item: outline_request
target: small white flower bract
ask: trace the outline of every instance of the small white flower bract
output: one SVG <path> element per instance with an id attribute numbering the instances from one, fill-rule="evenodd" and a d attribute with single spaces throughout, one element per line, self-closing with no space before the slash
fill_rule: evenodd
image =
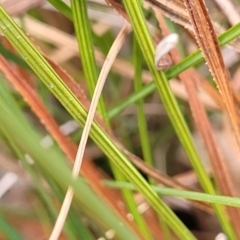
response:
<path id="1" fill-rule="evenodd" d="M 154 59 L 155 65 L 156 68 L 159 69 L 159 64 L 161 60 L 172 48 L 176 46 L 177 43 L 179 38 L 178 34 L 174 33 L 172 33 L 162 39 L 159 43 L 156 48 L 155 53 Z"/>

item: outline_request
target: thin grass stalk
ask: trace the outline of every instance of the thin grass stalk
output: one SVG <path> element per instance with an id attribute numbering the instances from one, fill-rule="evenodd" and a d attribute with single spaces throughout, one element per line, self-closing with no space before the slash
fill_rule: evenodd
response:
<path id="1" fill-rule="evenodd" d="M 128 225 L 121 221 L 119 225 L 119 219 L 109 207 L 102 202 L 99 198 L 92 190 L 87 183 L 80 178 L 74 181 L 72 180 L 69 167 L 66 163 L 65 159 L 61 153 L 52 148 L 42 148 L 39 143 L 43 136 L 39 132 L 31 126 L 13 99 L 12 96 L 5 91 L 0 94 L 0 104 L 1 112 L 0 116 L 1 120 L 0 129 L 3 129 L 6 134 L 11 137 L 14 142 L 23 153 L 26 153 L 34 159 L 35 165 L 40 171 L 42 171 L 46 179 L 50 180 L 60 187 L 62 191 L 66 191 L 68 185 L 73 185 L 76 192 L 75 196 L 78 204 L 84 212 L 86 212 L 91 215 L 91 220 L 104 229 L 108 228 L 115 229 L 116 237 L 123 239 L 139 239 L 133 232 L 129 231 Z"/>
<path id="2" fill-rule="evenodd" d="M 108 227 L 115 229 L 115 236 L 120 239 L 129 239 L 129 237 L 134 239 L 138 239 L 137 235 L 129 232 L 125 225 L 120 225 L 119 220 L 110 210 L 92 191 L 90 187 L 80 179 L 76 179 L 78 180 L 72 182 L 71 173 L 68 167 L 64 162 L 64 159 L 56 151 L 48 150 L 41 148 L 38 142 L 39 138 L 31 131 L 26 133 L 25 129 L 17 120 L 14 114 L 1 99 L 0 104 L 1 112 L 5 113 L 0 115 L 1 124 L 0 129 L 5 128 L 7 133 L 7 134 L 11 135 L 14 140 L 18 146 L 24 152 L 28 152 L 30 156 L 34 156 L 33 159 L 35 160 L 36 166 L 47 175 L 60 187 L 61 187 L 62 191 L 66 191 L 68 185 L 72 185 L 76 193 L 75 198 L 77 204 L 87 212 L 91 215 L 93 221 L 104 229 Z M 20 137 L 16 138 L 16 134 Z M 59 161 L 53 161 L 53 159 L 57 160 Z"/>
<path id="3" fill-rule="evenodd" d="M 221 46 L 227 44 L 234 39 L 239 36 L 239 33 L 235 31 L 237 30 L 238 32 L 237 28 L 239 28 L 238 24 L 236 24 L 236 29 L 234 25 L 234 27 L 228 30 L 224 33 L 222 33 L 219 37 L 219 42 Z M 50 0 L 49 2 L 54 6 L 67 17 L 70 19 L 72 19 L 72 15 L 70 7 L 64 3 L 59 4 L 58 2 L 60 2 L 57 0 Z M 112 109 L 108 115 L 110 118 L 114 116 L 120 112 L 121 111 L 127 106 L 127 102 L 123 101 L 123 103 L 122 104 L 118 104 L 120 108 Z M 174 68 L 177 67 L 177 70 L 181 70 L 181 62 L 179 67 L 179 64 L 178 64 L 172 67 Z M 122 8 L 120 3 L 115 6 L 118 9 Z M 167 73 L 167 78 L 169 79 L 172 77 L 168 76 L 168 70 Z M 156 7 L 156 9 L 161 10 L 159 7 Z M 65 9 L 67 9 L 67 14 L 65 13 L 66 11 Z M 235 29 L 232 33 L 233 28 L 235 28 Z M 158 1 L 155 1 L 155 5 L 157 2 Z M 115 3 L 117 2 L 113 1 L 115 5 Z M 148 86 L 148 85 L 143 88 L 144 91 L 144 88 Z M 226 37 L 225 34 L 225 33 L 227 33 Z M 150 89 L 146 90 L 149 91 L 150 91 Z M 126 13 L 124 16 L 126 17 Z M 155 6 L 154 3 L 153 6 Z M 152 83 L 148 84 L 151 85 L 151 84 Z M 191 54 L 190 57 L 191 59 Z M 183 62 L 185 61 L 184 59 Z M 169 70 L 170 71 L 172 68 Z"/>
<path id="4" fill-rule="evenodd" d="M 188 12 L 185 7 L 183 1 L 175 0 L 170 1 L 154 0 L 145 0 L 145 2 L 155 7 L 160 11 L 167 17 L 173 21 L 174 22 L 181 25 L 185 28 L 191 30 L 193 30 L 193 26 L 190 22 L 189 20 L 189 16 Z M 108 4 L 117 10 L 119 14 L 123 16 L 127 21 L 128 19 L 125 9 L 122 5 L 122 0 L 105 0 Z M 219 35 L 226 30 L 218 24 L 218 23 L 213 20 L 210 19 L 211 23 L 214 27 L 214 31 Z M 234 41 L 229 44 L 233 47 L 238 51 L 240 51 L 240 45 L 238 41 Z"/>
<path id="5" fill-rule="evenodd" d="M 152 81 L 144 86 L 142 89 L 129 95 L 126 99 L 122 101 L 108 111 L 108 118 L 110 119 L 116 116 L 127 107 L 132 104 L 143 98 L 147 97 L 149 95 L 156 89 L 156 85 L 155 81 Z M 203 62 L 204 59 L 202 55 L 200 50 L 197 50 L 197 51 L 183 59 L 181 62 L 175 65 L 166 71 L 165 73 L 167 80 L 170 80 L 175 77 L 188 68 L 200 63 Z M 218 39 L 221 47 L 222 46 L 223 46 L 230 42 L 234 39 L 238 37 L 240 34 L 240 23 L 239 23 L 229 29 L 224 33 L 219 36 Z"/>
<path id="6" fill-rule="evenodd" d="M 92 98 L 97 83 L 98 75 L 97 67 L 94 54 L 92 36 L 91 27 L 87 13 L 87 5 L 85 0 L 80 1 L 78 0 L 71 0 L 71 4 L 72 14 L 74 26 L 79 48 L 79 52 L 81 56 L 81 60 L 85 77 L 90 95 Z M 105 120 L 106 109 L 102 95 L 99 100 L 99 107 L 98 109 L 100 114 Z"/>
<path id="7" fill-rule="evenodd" d="M 138 38 L 139 45 L 141 46 L 142 51 L 156 84 L 161 98 L 165 106 L 171 121 L 179 138 L 192 165 L 198 177 L 200 183 L 203 188 L 206 192 L 211 194 L 215 194 L 215 191 L 200 159 L 195 147 L 189 130 L 181 113 L 174 96 L 171 91 L 167 82 L 165 75 L 161 72 L 157 72 L 154 67 L 152 58 L 154 54 L 154 50 L 153 44 L 151 40 L 150 35 L 147 29 L 143 14 L 141 10 L 141 6 L 137 2 L 124 0 L 124 4 L 127 11 L 135 33 Z M 223 227 L 228 235 L 234 240 L 234 233 L 232 230 L 231 226 L 227 220 L 223 209 L 216 205 L 215 208 L 217 210 L 216 213 Z"/>
<path id="8" fill-rule="evenodd" d="M 53 137 L 70 160 L 74 162 L 77 151 L 77 147 L 68 137 L 64 136 L 60 129 L 58 125 L 51 115 L 47 110 L 38 96 L 35 91 L 33 91 L 29 85 L 21 78 L 19 78 L 19 75 L 12 71 L 12 69 L 6 60 L 3 59 L 3 57 L 0 57 L 0 69 L 9 80 L 24 98 L 32 109 L 36 115 L 44 124 L 46 128 Z M 84 158 L 84 164 L 82 168 L 82 174 L 87 180 L 93 189 L 104 199 L 111 202 L 107 203 L 111 205 L 112 201 L 113 206 L 121 212 L 122 210 L 118 208 L 116 203 L 115 205 L 115 199 L 110 196 L 117 194 L 115 193 L 110 193 L 103 188 L 99 181 L 103 178 L 99 174 L 97 170 L 88 158 Z"/>
<path id="9" fill-rule="evenodd" d="M 134 155 L 128 152 L 125 148 L 108 129 L 102 119 L 96 114 L 95 119 L 100 126 L 106 131 L 113 142 L 125 153 L 129 156 L 129 160 L 130 160 L 141 170 L 154 179 L 160 183 L 180 189 L 186 189 L 186 187 L 173 180 L 172 179 L 146 164 L 141 159 Z M 53 68 L 75 95 L 78 99 L 83 104 L 86 109 L 89 109 L 90 104 L 87 99 L 83 91 L 79 85 L 77 85 L 65 71 L 51 61 L 45 56 L 45 57 Z M 84 161 L 85 165 L 84 163 L 82 170 L 82 174 L 90 181 L 92 186 L 95 186 L 94 183 L 97 182 L 98 177 L 101 179 L 103 174 L 99 174 L 102 176 L 95 177 L 95 176 L 99 171 L 92 170 L 91 163 L 90 161 Z M 193 203 L 194 206 L 198 207 L 203 210 L 211 213 L 211 210 L 206 206 L 202 206 L 202 204 Z M 51 129 L 48 123 L 48 119 L 43 120 L 47 129 Z M 66 148 L 67 144 L 62 144 L 64 143 L 59 142 L 62 148 L 68 153 Z M 38 106 L 41 105 L 36 100 L 31 102 L 34 103 Z M 71 154 L 73 161 L 76 154 Z M 102 197 L 106 196 L 111 197 L 105 193 Z M 27 88 L 26 86 L 22 89 L 26 90 Z M 23 95 L 27 100 L 27 95 Z M 36 113 L 36 108 L 32 107 Z M 121 199 L 120 195 L 117 197 Z M 22 81 L 18 80 L 17 83 Z M 92 174 L 94 171 L 94 175 Z M 55 140 L 58 141 L 58 139 Z M 88 171 L 85 170 L 88 169 Z"/>
<path id="10" fill-rule="evenodd" d="M 127 25 L 125 25 L 120 32 L 110 50 L 104 65 L 101 71 L 93 97 L 92 102 L 90 106 L 89 113 L 86 121 L 86 125 L 84 127 L 76 158 L 73 169 L 73 176 L 75 179 L 78 175 L 82 162 L 85 147 L 87 142 L 88 136 L 97 106 L 98 101 L 108 73 L 113 62 L 117 54 L 130 30 L 130 27 Z M 70 207 L 74 192 L 70 186 L 66 195 L 60 212 L 52 233 L 49 239 L 56 239 L 58 238 L 64 223 L 67 216 L 68 211 Z M 146 239 L 151 239 L 149 232 L 143 220 L 138 211 L 131 192 L 127 191 L 122 191 L 124 192 L 124 196 L 127 201 L 128 205 L 132 212 L 134 216 L 136 222 L 145 235 Z"/>
<path id="11" fill-rule="evenodd" d="M 86 121 L 87 113 L 83 106 L 66 86 L 46 61 L 33 46 L 17 26 L 0 5 L 0 28 L 2 33 L 9 39 L 20 54 L 27 62 L 36 74 L 76 120 L 80 123 L 84 125 Z M 160 214 L 162 214 L 167 223 L 179 236 L 188 240 L 195 238 L 188 229 L 187 229 L 166 204 L 163 203 L 154 192 L 149 185 L 129 161 L 129 160 L 108 137 L 101 127 L 94 121 L 90 134 L 90 136 L 98 145 L 103 152 L 109 157 L 128 180 L 135 184 L 139 190 L 145 197 L 152 207 Z M 75 186 L 75 182 L 71 183 Z"/>
<path id="12" fill-rule="evenodd" d="M 91 34 L 92 34 L 91 29 L 90 23 L 87 14 L 87 6 L 86 1 L 71 0 L 72 15 L 74 24 L 78 42 L 80 52 L 84 70 L 90 94 L 92 96 L 96 84 L 97 78 L 97 71 L 95 59 L 94 55 L 93 44 Z M 139 228 L 144 234 L 147 239 L 151 239 L 151 237 L 147 226 L 144 222 L 143 218 L 139 213 L 136 206 L 132 193 L 124 190 L 122 193 L 129 210 L 133 214 L 134 220 L 139 226 Z M 106 107 L 102 97 L 100 97 L 99 106 L 99 111 L 105 121 L 106 125 L 109 127 L 110 125 L 108 121 Z M 110 161 L 110 165 L 113 171 L 115 178 L 120 181 L 125 181 L 126 179 Z M 111 56 L 109 56 L 105 59 L 107 59 Z M 131 30 L 129 29 L 127 32 Z M 113 44 L 112 50 L 114 46 Z"/>
<path id="13" fill-rule="evenodd" d="M 180 80 L 182 81 L 187 91 L 189 99 L 189 104 L 197 127 L 200 133 L 206 148 L 211 164 L 213 168 L 213 174 L 216 180 L 219 189 L 222 194 L 228 196 L 233 196 L 236 194 L 236 190 L 231 179 L 227 170 L 226 165 L 217 147 L 216 142 L 213 135 L 213 131 L 206 113 L 203 106 L 197 96 L 197 85 L 196 80 L 194 76 L 195 75 L 194 70 L 190 68 L 184 72 L 179 75 Z M 161 14 L 156 10 L 156 16 L 162 29 L 164 36 L 170 33 L 163 18 Z M 181 61 L 181 57 L 177 48 L 172 49 L 170 53 L 174 63 Z M 234 216 L 237 212 L 231 208 L 227 208 L 231 222 L 237 221 Z M 228 217 L 226 216 L 224 221 L 222 225 L 228 224 L 230 226 L 228 222 Z M 232 235 L 234 238 L 234 233 L 232 228 Z"/>
<path id="14" fill-rule="evenodd" d="M 140 137 L 142 150 L 143 154 L 143 158 L 146 162 L 148 165 L 153 166 L 154 165 L 151 151 L 149 136 L 147 128 L 147 122 L 144 111 L 144 102 L 143 100 L 139 100 L 136 104 L 137 104 L 137 112 L 138 126 Z M 141 78 L 142 66 L 143 62 L 142 59 L 143 57 L 136 38 L 134 35 L 133 44 L 133 61 L 135 72 L 134 83 L 135 91 L 139 91 L 143 87 Z M 171 234 L 167 225 L 161 218 L 158 214 L 158 216 L 159 222 L 164 235 L 164 239 L 169 240 L 171 240 Z M 153 184 L 154 180 L 150 178 L 149 182 Z"/>
<path id="15" fill-rule="evenodd" d="M 156 192 L 161 195 L 171 196 L 178 197 L 186 199 L 191 199 L 193 200 L 206 202 L 215 204 L 219 204 L 238 208 L 240 207 L 240 198 L 235 197 L 231 197 L 219 195 L 215 195 L 204 193 L 192 191 L 178 190 L 176 189 L 157 186 L 151 185 L 155 192 Z M 131 183 L 125 182 L 120 182 L 104 180 L 103 183 L 106 186 L 114 188 L 126 188 L 130 190 L 136 190 L 136 188 Z"/>
<path id="16" fill-rule="evenodd" d="M 20 74 L 14 72 L 6 60 L 2 57 L 0 57 L 0 69 L 4 74 L 11 82 L 14 86 L 26 100 L 35 113 L 39 118 L 46 128 L 52 135 L 61 147 L 71 161 L 74 161 L 77 151 L 77 146 L 67 137 L 63 135 L 58 126 L 56 122 L 51 115 L 47 110 L 40 99 L 36 93 L 24 80 L 25 79 L 19 78 Z M 90 184 L 93 189 L 97 192 L 99 196 L 107 202 L 109 206 L 110 206 L 117 210 L 121 215 L 123 219 L 120 221 L 124 222 L 128 222 L 135 231 L 140 235 L 141 235 L 134 224 L 129 221 L 126 216 L 127 213 L 124 208 L 120 208 L 118 203 L 116 203 L 115 197 L 117 193 L 115 192 L 111 192 L 103 186 L 101 185 L 100 180 L 104 177 L 99 172 L 99 170 L 95 168 L 91 161 L 85 158 L 81 173 L 87 180 Z M 54 66 L 57 72 L 63 73 L 61 68 Z M 81 94 L 81 99 L 85 99 L 80 88 L 77 94 Z M 118 194 L 118 199 L 121 199 Z M 68 78 L 68 85 L 70 80 Z"/>
<path id="17" fill-rule="evenodd" d="M 147 128 L 147 123 L 144 111 L 144 102 L 143 100 L 139 100 L 136 104 L 137 105 L 137 109 L 138 127 L 141 141 L 141 145 L 143 154 L 143 159 L 151 166 L 153 166 L 153 160 L 151 152 L 150 141 L 148 136 L 149 136 Z M 136 37 L 134 37 L 133 59 L 135 72 L 134 83 L 135 91 L 140 91 L 142 88 L 141 74 L 142 64 L 142 60 L 140 60 L 144 57 L 142 55 L 136 39 Z"/>
<path id="18" fill-rule="evenodd" d="M 21 151 L 17 146 L 13 139 L 11 138 L 12 137 L 5 132 L 4 133 L 4 129 L 1 129 L 7 139 L 10 146 L 16 154 L 22 163 L 24 167 L 30 174 L 35 186 L 39 194 L 41 199 L 46 207 L 47 207 L 46 210 L 48 211 L 50 219 L 53 220 L 57 217 L 57 210 L 52 200 L 44 188 L 39 180 L 39 176 L 36 173 L 29 165 L 29 164 L 26 160 Z M 70 222 L 66 222 L 64 229 L 65 234 L 70 238 L 74 238 L 72 231 L 72 229 L 69 223 Z"/>

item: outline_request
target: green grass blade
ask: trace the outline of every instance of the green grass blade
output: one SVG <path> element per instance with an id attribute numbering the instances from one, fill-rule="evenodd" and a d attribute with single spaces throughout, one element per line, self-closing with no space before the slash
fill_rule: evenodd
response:
<path id="1" fill-rule="evenodd" d="M 58 212 L 50 196 L 46 191 L 41 182 L 39 178 L 39 173 L 33 170 L 33 166 L 28 163 L 27 162 L 24 155 L 15 143 L 14 138 L 10 135 L 5 132 L 5 128 L 3 128 L 2 131 L 5 135 L 5 137 L 8 141 L 8 143 L 17 157 L 22 163 L 24 167 L 28 172 L 31 176 L 37 191 L 39 195 L 38 195 L 43 204 L 44 208 L 48 214 L 53 224 L 57 218 Z M 11 94 L 4 81 L 0 77 L 0 95 L 2 99 L 14 113 L 15 117 L 19 121 L 21 121 L 21 125 L 25 127 L 25 131 L 29 133 L 29 125 L 22 113 L 20 109 L 12 97 Z M 64 226 L 64 230 L 66 235 L 69 239 L 77 239 L 74 235 L 74 231 L 76 232 L 80 230 L 87 236 L 87 235 L 88 229 L 82 224 L 80 219 L 74 221 L 71 217 L 71 212 L 70 215 L 66 222 Z M 52 187 L 51 183 L 52 182 L 48 180 L 48 176 L 44 175 L 44 179 L 48 181 L 49 184 L 52 188 L 52 190 L 57 196 L 56 188 Z M 60 151 L 57 147 L 53 146 L 56 151 Z M 76 229 L 76 222 L 79 225 Z M 89 236 L 88 238 L 82 238 L 85 239 L 91 239 Z M 76 236 L 80 236 L 78 232 Z M 81 224 L 81 229 L 78 228 Z M 63 198 L 63 193 L 61 198 Z M 88 234 L 90 236 L 90 231 Z"/>
<path id="2" fill-rule="evenodd" d="M 0 28 L 3 34 L 11 41 L 13 45 L 22 56 L 37 75 L 74 118 L 81 124 L 85 124 L 87 113 L 81 104 L 66 86 L 45 60 L 33 46 L 17 26 L 7 14 L 1 6 L 0 8 Z M 106 154 L 124 175 L 128 180 L 132 182 L 145 197 L 150 204 L 158 213 L 162 215 L 165 220 L 178 235 L 186 240 L 195 239 L 195 238 L 176 216 L 167 205 L 163 203 L 149 185 L 128 160 L 124 154 L 118 149 L 99 126 L 96 122 L 94 122 L 91 130 L 90 137 L 95 141 L 102 151 Z M 60 174 L 66 175 L 62 170 L 57 168 Z M 66 182 L 71 183 L 70 175 L 69 175 Z M 55 171 L 52 172 L 48 169 L 47 169 L 52 176 Z M 76 186 L 74 182 L 72 186 Z M 19 132 L 15 129 L 17 134 Z M 8 125 L 8 122 L 4 123 Z M 66 185 L 65 181 L 63 184 Z"/>
<path id="3" fill-rule="evenodd" d="M 87 12 L 87 6 L 85 0 L 81 1 L 77 0 L 71 0 L 71 5 L 73 21 L 74 25 L 80 53 L 81 57 L 81 61 L 83 66 L 84 73 L 87 83 L 90 96 L 92 96 L 95 88 L 98 76 L 97 66 L 95 61 L 93 45 L 91 27 L 88 17 Z M 99 101 L 99 111 L 104 120 L 106 117 L 106 110 L 104 102 L 102 96 Z"/>
<path id="4" fill-rule="evenodd" d="M 111 109 L 109 110 L 108 114 L 108 118 L 110 119 L 116 116 L 121 112 L 127 107 L 134 103 L 135 103 L 141 99 L 146 97 L 153 92 L 156 88 L 155 82 L 153 80 L 153 82 L 146 84 L 142 89 L 138 91 L 133 93 L 119 103 Z M 185 70 L 195 65 L 204 61 L 204 59 L 202 56 L 201 52 L 199 50 L 194 53 L 190 55 L 185 58 L 179 63 L 175 65 L 169 69 L 165 72 L 167 80 L 168 79 L 169 80 L 175 77 Z M 229 29 L 224 33 L 219 36 L 219 42 L 221 46 L 223 46 L 227 44 L 236 38 L 240 35 L 240 23 L 239 23 Z"/>
<path id="5" fill-rule="evenodd" d="M 44 202 L 49 209 L 50 215 L 52 217 L 56 217 L 57 215 L 57 211 L 48 194 L 45 192 L 43 187 L 40 182 L 39 178 L 28 163 L 27 162 L 25 158 L 18 148 L 14 142 L 12 138 L 5 133 L 5 135 L 8 141 L 10 146 L 13 150 L 18 158 L 23 164 L 23 165 L 28 172 L 31 176 L 38 191 Z M 26 131 L 28 131 L 28 126 L 23 116 L 22 117 L 22 113 L 12 97 L 9 90 L 1 77 L 0 78 L 0 94 L 1 98 L 4 102 L 8 104 L 8 107 L 12 109 L 12 110 L 15 114 L 16 119 L 18 119 L 25 128 L 26 126 Z M 4 128 L 3 131 L 4 133 Z"/>
<path id="6" fill-rule="evenodd" d="M 174 188 L 169 188 L 154 186 L 152 186 L 152 187 L 156 193 L 163 195 L 177 197 L 193 200 L 205 202 L 217 204 L 220 204 L 228 206 L 236 207 L 240 207 L 240 198 L 223 196 L 217 195 L 213 195 L 204 193 L 189 191 L 173 189 Z M 136 188 L 130 183 L 124 182 L 120 182 L 104 180 L 103 183 L 106 186 L 116 188 L 126 188 L 130 190 L 136 190 Z"/>
<path id="7" fill-rule="evenodd" d="M 142 149 L 144 160 L 151 166 L 153 166 L 153 162 L 150 144 L 148 131 L 147 128 L 147 124 L 145 115 L 144 110 L 144 104 L 143 100 L 139 100 L 137 103 L 137 111 L 138 125 L 141 142 Z M 134 45 L 133 52 L 134 60 L 133 58 L 135 73 L 134 81 L 135 91 L 140 91 L 142 88 L 141 74 L 142 68 L 142 60 L 140 60 L 144 57 L 142 55 L 136 39 L 136 37 L 134 37 Z"/>
<path id="8" fill-rule="evenodd" d="M 215 194 L 215 191 L 201 161 L 201 160 L 197 152 L 192 139 L 191 134 L 187 126 L 174 96 L 171 90 L 165 75 L 164 73 L 155 69 L 153 60 L 154 52 L 154 47 L 149 33 L 146 24 L 141 8 L 140 4 L 138 2 L 134 1 L 123 0 L 124 4 L 132 25 L 135 34 L 138 40 L 139 45 L 141 49 L 157 87 L 158 92 L 167 111 L 169 117 L 174 127 L 180 141 L 198 177 L 199 181 L 206 193 Z M 234 232 L 226 215 L 222 208 L 218 205 L 214 205 L 215 212 L 224 230 L 230 239 L 236 239 Z"/>
<path id="9" fill-rule="evenodd" d="M 74 209 L 70 209 L 69 213 L 69 217 L 71 221 L 68 221 L 74 226 L 74 230 L 76 231 L 75 237 L 76 236 L 77 239 L 81 239 L 94 240 L 96 239 L 91 232 L 83 223 L 81 219 L 79 221 L 79 214 L 75 213 L 77 212 L 72 210 Z"/>
<path id="10" fill-rule="evenodd" d="M 20 124 L 12 111 L 4 100 L 0 97 L 0 112 L 1 110 L 0 119 L 0 130 L 4 129 L 4 132 L 10 136 L 14 140 L 16 145 L 25 153 L 27 152 L 34 160 L 38 168 L 50 177 L 61 187 L 62 191 L 66 191 L 69 185 L 73 186 L 75 193 L 75 202 L 77 202 L 79 206 L 90 213 L 95 221 L 101 226 L 103 226 L 105 230 L 110 228 L 116 230 L 116 236 L 121 239 L 137 239 L 136 235 L 125 225 L 119 224 L 119 220 L 113 212 L 95 195 L 90 187 L 80 178 L 74 181 L 71 176 L 71 172 L 62 155 L 52 149 L 44 149 L 39 145 L 40 139 L 38 134 L 30 130 L 26 132 L 25 126 Z"/>
<path id="11" fill-rule="evenodd" d="M 143 100 L 139 100 L 136 105 L 137 105 L 137 112 L 138 126 L 141 143 L 143 158 L 150 166 L 154 165 L 152 156 L 148 131 L 147 126 L 147 122 L 144 111 L 144 102 Z M 143 61 L 142 62 L 143 57 L 136 38 L 134 35 L 133 46 L 133 63 L 135 71 L 134 83 L 135 91 L 137 91 L 141 90 L 143 86 L 142 84 L 142 80 L 141 76 Z M 164 235 L 164 239 L 169 240 L 171 239 L 171 234 L 169 229 L 167 225 L 161 218 L 162 217 L 158 215 L 159 222 Z M 151 179 L 149 179 L 149 182 L 153 184 L 155 182 Z"/>
<path id="12" fill-rule="evenodd" d="M 86 78 L 88 85 L 89 90 L 91 94 L 93 93 L 97 79 L 97 71 L 96 64 L 93 52 L 93 46 L 91 34 L 91 28 L 87 14 L 87 10 L 86 1 L 71 0 L 72 8 L 73 19 L 79 47 L 79 50 L 81 54 L 81 58 L 83 65 Z M 125 189 L 122 192 L 125 202 L 129 210 L 133 216 L 135 221 L 146 238 L 147 239 L 152 239 L 147 226 L 142 216 L 139 212 L 136 205 L 132 192 Z M 106 113 L 107 113 L 105 105 L 102 98 L 100 98 L 99 107 L 99 111 L 109 126 L 108 120 L 106 117 Z M 111 164 L 111 167 L 113 171 L 115 178 L 120 181 L 125 181 L 126 179 L 118 170 L 115 166 Z"/>
<path id="13" fill-rule="evenodd" d="M 155 82 L 150 82 L 144 86 L 139 90 L 138 91 L 134 91 L 134 93 L 130 94 L 127 98 L 121 101 L 113 107 L 108 111 L 108 118 L 111 119 L 115 117 L 121 113 L 124 109 L 142 99 L 146 97 L 156 90 L 156 87 Z"/>
<path id="14" fill-rule="evenodd" d="M 21 58 L 7 49 L 0 43 L 0 54 L 4 56 L 7 59 L 14 62 L 20 66 L 24 68 L 29 69 L 29 67 L 22 58 Z"/>
<path id="15" fill-rule="evenodd" d="M 7 237 L 7 239 L 12 240 L 22 240 L 24 239 L 22 235 L 14 228 L 7 222 L 5 220 L 1 213 L 0 216 L 0 229 L 1 233 Z"/>
<path id="16" fill-rule="evenodd" d="M 143 110 L 143 102 L 139 101 L 137 105 L 138 113 L 138 122 L 140 134 L 142 150 L 145 161 L 152 165 L 152 160 L 149 142 L 147 131 L 146 122 L 145 116 Z M 133 61 L 134 59 L 135 78 L 134 80 L 135 84 L 135 89 L 137 90 L 142 87 L 141 86 L 141 72 L 142 64 L 140 59 L 142 58 L 141 53 L 136 40 L 134 42 Z M 144 230 L 144 234 L 148 239 L 152 239 L 148 236 L 150 236 L 150 234 L 146 224 L 145 223 L 141 218 L 137 221 L 139 222 L 138 226 L 142 229 Z"/>
<path id="17" fill-rule="evenodd" d="M 73 19 L 74 24 L 80 53 L 84 71 L 88 85 L 88 88 L 91 95 L 93 94 L 95 87 L 98 73 L 94 56 L 94 52 L 92 39 L 92 35 L 90 23 L 87 14 L 87 8 L 86 1 L 72 0 L 71 3 Z M 132 192 L 125 189 L 122 192 L 125 201 L 128 208 L 133 215 L 135 221 L 146 238 L 147 239 L 152 239 L 144 220 L 142 216 L 139 212 L 136 205 Z M 109 125 L 106 115 L 107 113 L 105 105 L 102 98 L 100 98 L 99 103 L 99 111 L 100 113 L 106 121 L 107 125 Z M 115 166 L 111 164 L 111 167 L 115 176 L 117 180 L 125 181 L 126 179 L 118 170 Z"/>
<path id="18" fill-rule="evenodd" d="M 60 0 L 47 0 L 48 2 L 63 14 L 68 18 L 71 20 L 72 20 L 72 12 L 70 7 L 64 2 Z"/>

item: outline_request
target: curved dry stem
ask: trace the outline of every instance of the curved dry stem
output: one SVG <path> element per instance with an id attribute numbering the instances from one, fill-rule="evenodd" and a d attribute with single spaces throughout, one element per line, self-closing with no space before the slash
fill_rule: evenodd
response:
<path id="1" fill-rule="evenodd" d="M 73 178 L 77 178 L 81 167 L 82 161 L 83 156 L 89 134 L 96 110 L 97 106 L 105 81 L 113 63 L 118 53 L 131 29 L 130 25 L 127 22 L 123 27 L 119 33 L 112 46 L 105 61 L 99 76 L 90 107 L 85 126 L 84 127 L 83 132 L 78 149 L 72 173 Z M 51 235 L 49 239 L 54 240 L 58 239 L 63 227 L 66 218 L 71 204 L 74 193 L 74 191 L 70 185 L 66 195 L 58 217 Z"/>

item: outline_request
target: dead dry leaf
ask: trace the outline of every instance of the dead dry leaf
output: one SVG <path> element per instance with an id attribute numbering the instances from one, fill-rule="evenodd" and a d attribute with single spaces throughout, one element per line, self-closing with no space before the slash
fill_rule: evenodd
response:
<path id="1" fill-rule="evenodd" d="M 238 123 L 238 114 L 235 107 L 234 102 L 234 97 L 231 90 L 230 85 L 230 81 L 228 73 L 224 63 L 223 59 L 215 32 L 209 15 L 205 4 L 203 0 L 184 0 L 185 5 L 189 14 L 190 18 L 194 31 L 196 39 L 206 61 L 208 65 L 210 71 L 213 77 L 216 82 L 232 124 L 238 144 L 240 145 L 240 135 Z M 227 195 L 230 194 L 234 195 L 233 185 L 228 176 L 223 183 L 222 179 L 223 175 L 217 177 L 219 186 L 221 186 L 223 193 Z M 240 230 L 238 226 L 238 220 L 240 216 L 240 211 L 236 211 L 236 209 L 228 208 L 228 212 L 238 238 L 240 238 Z M 221 159 L 218 158 L 218 162 L 212 161 L 212 164 L 214 168 L 216 178 L 218 173 L 218 169 L 220 166 L 220 171 L 226 174 L 226 170 L 222 163 Z M 210 150 L 210 144 L 215 144 L 211 141 L 210 143 L 209 140 L 211 139 L 204 129 L 205 125 L 202 130 L 206 144 L 206 148 Z M 211 158 L 217 157 L 217 151 L 211 153 Z M 198 125 L 201 126 L 202 122 L 201 118 L 199 122 L 198 120 Z M 226 177 L 229 175 L 224 175 Z"/>

